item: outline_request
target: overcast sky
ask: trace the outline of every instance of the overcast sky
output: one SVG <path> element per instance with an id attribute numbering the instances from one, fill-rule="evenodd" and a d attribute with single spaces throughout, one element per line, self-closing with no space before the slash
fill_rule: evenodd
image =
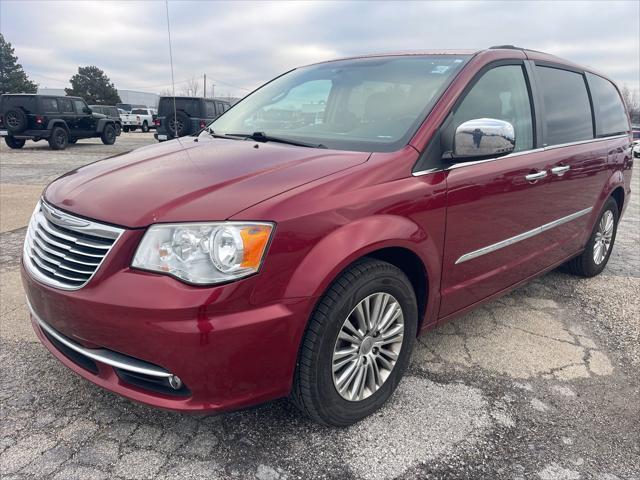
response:
<path id="1" fill-rule="evenodd" d="M 206 73 L 216 84 L 216 94 L 240 95 L 290 68 L 320 60 L 365 53 L 419 49 L 457 48 L 485 48 L 492 45 L 511 44 L 552 53 L 595 68 L 634 89 L 640 88 L 640 1 L 568 2 L 494 2 L 472 1 L 448 2 L 258 2 L 169 1 L 175 75 L 177 92 L 185 87 L 187 79 Z M 13 45 L 25 70 L 41 86 L 58 88 L 68 86 L 68 80 L 80 65 L 95 65 L 103 69 L 118 88 L 158 92 L 168 88 L 170 82 L 169 55 L 164 1 L 60 1 L 0 0 L 0 30 Z"/>

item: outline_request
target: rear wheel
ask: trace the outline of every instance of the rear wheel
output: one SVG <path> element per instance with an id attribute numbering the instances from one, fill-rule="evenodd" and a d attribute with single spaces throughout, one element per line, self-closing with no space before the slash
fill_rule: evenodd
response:
<path id="1" fill-rule="evenodd" d="M 51 149 L 56 150 L 63 150 L 67 147 L 68 141 L 68 133 L 63 127 L 59 126 L 55 126 L 52 130 L 51 135 L 48 141 Z"/>
<path id="2" fill-rule="evenodd" d="M 103 144 L 108 145 L 112 145 L 115 143 L 116 139 L 116 131 L 113 125 L 109 124 L 107 124 L 104 128 L 101 137 Z"/>
<path id="3" fill-rule="evenodd" d="M 127 126 L 123 126 L 122 129 L 125 133 L 128 132 L 129 132 L 129 127 Z"/>
<path id="4" fill-rule="evenodd" d="M 565 266 L 566 270 L 573 274 L 585 277 L 592 277 L 597 275 L 603 271 L 607 264 L 612 251 L 616 236 L 619 217 L 618 206 L 616 201 L 610 197 L 605 203 L 591 236 L 588 241 L 585 249 L 581 255 L 568 262 Z"/>
<path id="5" fill-rule="evenodd" d="M 145 133 L 149 131 L 149 127 L 147 122 L 145 121 L 142 126 L 141 128 L 143 133 L 144 131 Z"/>
<path id="6" fill-rule="evenodd" d="M 6 137 L 5 138 L 5 142 L 9 148 L 14 149 L 21 149 L 25 144 L 25 140 L 23 139 L 17 139 L 13 137 L 8 136 Z"/>
<path id="7" fill-rule="evenodd" d="M 417 327 L 417 308 L 415 295 L 410 281 L 400 269 L 388 263 L 372 259 L 363 259 L 347 269 L 329 288 L 314 311 L 301 345 L 292 394 L 293 403 L 304 413 L 319 423 L 336 426 L 347 426 L 373 413 L 383 405 L 395 390 L 409 362 Z"/>
<path id="8" fill-rule="evenodd" d="M 116 135 L 119 136 L 121 135 L 122 129 L 121 125 L 118 123 L 116 123 L 115 127 L 116 131 Z"/>

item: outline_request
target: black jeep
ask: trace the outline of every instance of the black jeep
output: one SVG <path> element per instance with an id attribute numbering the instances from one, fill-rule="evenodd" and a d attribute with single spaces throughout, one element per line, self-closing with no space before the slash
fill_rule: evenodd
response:
<path id="1" fill-rule="evenodd" d="M 175 116 L 174 113 L 174 97 L 161 97 L 159 100 L 157 117 L 154 122 L 158 133 L 153 135 L 158 141 L 163 141 L 192 134 L 197 132 L 202 129 L 209 123 L 221 115 L 231 107 L 229 103 L 225 101 L 195 97 L 175 97 Z"/>
<path id="2" fill-rule="evenodd" d="M 108 118 L 113 120 L 115 125 L 116 131 L 116 135 L 120 136 L 122 129 L 122 120 L 121 120 L 118 108 L 116 106 L 100 105 L 89 105 L 93 113 L 103 114 Z"/>
<path id="3" fill-rule="evenodd" d="M 38 141 L 44 139 L 48 140 L 50 148 L 56 150 L 63 150 L 70 143 L 74 143 L 80 138 L 100 137 L 104 144 L 111 145 L 115 143 L 116 137 L 116 128 L 114 120 L 97 113 L 93 113 L 82 98 L 28 94 L 5 94 L 0 97 L 0 136 L 4 137 L 7 145 L 13 149 L 23 148 L 26 140 Z"/>

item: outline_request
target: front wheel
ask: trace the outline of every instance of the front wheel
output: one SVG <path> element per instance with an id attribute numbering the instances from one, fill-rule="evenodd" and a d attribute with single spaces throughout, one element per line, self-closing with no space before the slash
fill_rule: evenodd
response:
<path id="1" fill-rule="evenodd" d="M 120 124 L 116 123 L 115 127 L 116 131 L 116 136 L 120 136 L 122 131 L 122 128 Z"/>
<path id="2" fill-rule="evenodd" d="M 591 236 L 588 241 L 585 249 L 582 254 L 568 262 L 566 265 L 566 270 L 575 275 L 586 277 L 592 277 L 601 273 L 605 268 L 611 254 L 616 237 L 619 214 L 617 202 L 611 196 L 605 203 Z"/>
<path id="3" fill-rule="evenodd" d="M 106 124 L 101 135 L 101 139 L 104 145 L 112 145 L 115 143 L 116 139 L 116 131 L 113 125 L 109 124 L 107 126 Z"/>
<path id="4" fill-rule="evenodd" d="M 394 392 L 408 364 L 416 335 L 418 314 L 415 294 L 411 282 L 401 270 L 386 262 L 368 258 L 359 261 L 343 272 L 322 297 L 313 313 L 301 345 L 291 398 L 296 406 L 310 418 L 325 425 L 348 426 L 377 411 Z"/>

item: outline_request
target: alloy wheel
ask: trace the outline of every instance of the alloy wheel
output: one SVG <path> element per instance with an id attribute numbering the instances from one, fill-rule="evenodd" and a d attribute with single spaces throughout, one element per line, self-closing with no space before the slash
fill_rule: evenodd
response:
<path id="1" fill-rule="evenodd" d="M 366 297 L 352 310 L 343 323 L 334 347 L 332 362 L 333 381 L 336 389 L 343 398 L 349 401 L 360 401 L 372 395 L 381 388 L 391 373 L 398 360 L 403 341 L 404 329 L 404 318 L 401 306 L 393 296 L 387 293 L 379 292 Z"/>
<path id="2" fill-rule="evenodd" d="M 604 211 L 604 213 L 599 223 L 595 237 L 595 241 L 593 249 L 593 259 L 596 265 L 600 265 L 606 257 L 611 245 L 614 229 L 614 215 L 610 210 Z"/>
<path id="3" fill-rule="evenodd" d="M 7 113 L 7 114 L 5 119 L 8 125 L 12 128 L 16 128 L 18 127 L 20 123 L 18 118 L 16 114 L 12 112 Z"/>

